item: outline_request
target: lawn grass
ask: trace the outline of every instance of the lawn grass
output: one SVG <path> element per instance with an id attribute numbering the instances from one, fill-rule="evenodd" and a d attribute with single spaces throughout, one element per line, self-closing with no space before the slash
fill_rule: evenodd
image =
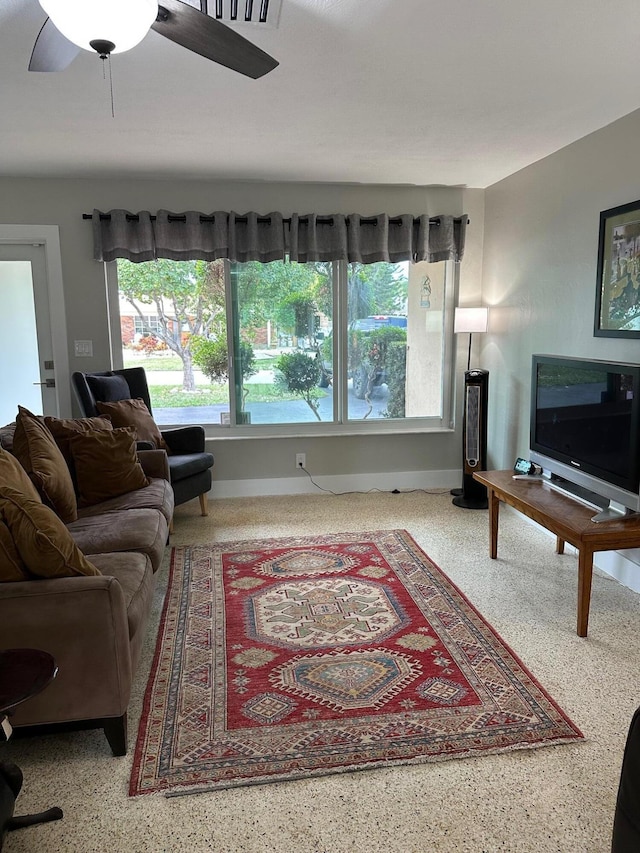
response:
<path id="1" fill-rule="evenodd" d="M 143 367 L 147 372 L 162 371 L 183 371 L 183 366 L 182 360 L 176 355 L 153 355 L 147 356 L 136 353 L 131 355 L 124 350 L 124 368 L 137 367 Z"/>
<path id="2" fill-rule="evenodd" d="M 152 355 L 148 356 L 137 353 L 131 353 L 125 350 L 124 353 L 124 366 L 128 368 L 131 367 L 143 367 L 147 372 L 178 371 L 183 371 L 183 364 L 179 356 L 173 354 L 169 355 Z M 257 370 L 263 370 L 274 369 L 280 355 L 276 356 L 268 356 L 264 358 L 256 358 L 254 365 Z M 198 365 L 194 365 L 197 370 Z"/>
<path id="3" fill-rule="evenodd" d="M 271 370 L 275 369 L 278 361 L 280 357 L 279 353 L 277 356 L 268 356 L 261 358 L 256 357 L 254 365 L 257 370 Z"/>
<path id="4" fill-rule="evenodd" d="M 228 383 L 217 385 L 197 386 L 196 392 L 187 392 L 182 390 L 180 386 L 155 385 L 149 387 L 152 408 L 179 408 L 197 406 L 209 406 L 217 404 L 228 404 L 229 400 Z M 295 394 L 284 393 L 277 388 L 270 384 L 252 384 L 246 402 L 256 402 L 287 401 L 298 399 Z"/>

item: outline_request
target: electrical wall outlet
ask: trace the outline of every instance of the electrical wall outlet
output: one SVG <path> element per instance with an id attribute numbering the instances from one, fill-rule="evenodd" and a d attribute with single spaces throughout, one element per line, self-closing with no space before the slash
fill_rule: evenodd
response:
<path id="1" fill-rule="evenodd" d="M 306 453 L 296 453 L 296 468 L 306 468 Z"/>

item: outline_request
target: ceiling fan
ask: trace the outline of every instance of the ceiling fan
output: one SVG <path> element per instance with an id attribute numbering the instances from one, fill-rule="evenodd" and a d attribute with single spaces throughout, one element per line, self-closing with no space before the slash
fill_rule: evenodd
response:
<path id="1" fill-rule="evenodd" d="M 124 52 L 138 44 L 151 29 L 193 52 L 244 75 L 256 79 L 273 70 L 279 63 L 269 55 L 229 27 L 207 13 L 207 0 L 200 0 L 200 9 L 179 0 L 161 0 L 160 4 L 152 0 L 40 0 L 40 4 L 48 16 L 36 39 L 29 65 L 29 71 L 61 71 L 67 68 L 82 49 L 97 52 L 103 60 L 112 53 Z"/>

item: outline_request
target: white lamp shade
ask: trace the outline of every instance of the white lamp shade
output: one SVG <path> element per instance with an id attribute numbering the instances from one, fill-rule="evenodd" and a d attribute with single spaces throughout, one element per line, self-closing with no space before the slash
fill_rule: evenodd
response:
<path id="1" fill-rule="evenodd" d="M 486 333 L 488 326 L 488 307 L 462 308 L 459 307 L 455 309 L 454 320 L 454 333 Z"/>
<path id="2" fill-rule="evenodd" d="M 139 43 L 148 32 L 158 13 L 158 4 L 152 0 L 40 0 L 40 4 L 58 30 L 71 42 L 88 51 L 94 51 L 89 42 L 96 40 L 111 41 L 115 46 L 113 53 L 123 52 L 130 49 Z"/>

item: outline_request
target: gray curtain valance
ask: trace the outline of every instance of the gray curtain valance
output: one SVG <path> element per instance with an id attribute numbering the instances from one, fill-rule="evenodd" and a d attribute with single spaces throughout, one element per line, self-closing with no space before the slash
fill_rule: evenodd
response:
<path id="1" fill-rule="evenodd" d="M 87 217 L 93 220 L 94 258 L 99 261 L 112 261 L 119 258 L 140 262 L 161 258 L 176 260 L 214 260 L 220 258 L 243 262 L 252 261 L 266 262 L 289 259 L 294 262 L 342 260 L 367 264 L 381 261 L 396 262 L 406 260 L 436 262 L 448 260 L 459 261 L 463 258 L 467 218 L 441 215 L 436 217 L 382 214 L 370 217 L 357 214 L 343 215 L 294 214 L 289 218 L 274 212 L 268 214 L 224 212 L 205 214 L 193 211 L 178 214 L 161 209 L 154 215 L 146 211 L 134 213 L 123 210 L 112 210 L 106 213 L 96 210 Z"/>

